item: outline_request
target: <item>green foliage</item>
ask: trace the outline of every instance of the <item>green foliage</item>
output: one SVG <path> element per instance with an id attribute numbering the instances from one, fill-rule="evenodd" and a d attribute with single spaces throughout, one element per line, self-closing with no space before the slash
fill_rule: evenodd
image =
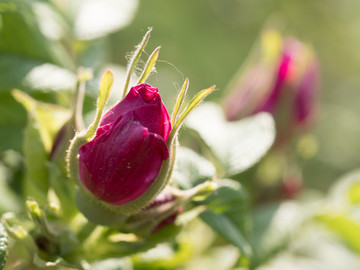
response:
<path id="1" fill-rule="evenodd" d="M 49 187 L 49 176 L 46 166 L 55 136 L 69 116 L 69 111 L 59 106 L 39 102 L 29 96 L 23 92 L 19 91 L 13 91 L 14 98 L 24 106 L 28 113 L 28 122 L 24 134 L 24 145 L 25 165 L 27 169 L 25 185 L 27 190 L 27 196 L 34 196 L 40 200 L 43 205 L 46 201 L 45 196 Z"/>
<path id="2" fill-rule="evenodd" d="M 6 232 L 2 224 L 0 222 L 0 269 L 3 269 L 7 259 L 8 253 L 8 237 Z"/>
<path id="3" fill-rule="evenodd" d="M 246 237 L 249 231 L 248 217 L 249 213 L 249 201 L 245 190 L 239 183 L 232 180 L 219 180 L 219 187 L 207 198 L 202 203 L 206 205 L 208 209 L 199 215 L 201 218 L 218 233 L 228 241 L 237 247 L 245 257 L 249 257 L 252 253 L 251 248 L 248 243 Z"/>
<path id="4" fill-rule="evenodd" d="M 125 0 L 80 1 L 38 0 L 0 0 L 0 213 L 4 213 L 0 226 L 0 269 L 86 269 L 123 270 L 146 269 L 218 269 L 332 269 L 360 269 L 360 203 L 360 171 L 354 171 L 337 180 L 337 176 L 359 166 L 358 86 L 357 74 L 359 61 L 358 47 L 359 37 L 353 34 L 359 23 L 356 0 L 343 5 L 327 0 L 322 4 L 299 1 L 228 1 L 198 1 L 172 2 Z M 75 185 L 68 178 L 62 164 L 50 160 L 50 153 L 58 133 L 71 116 L 71 94 L 78 86 L 75 70 L 80 65 L 93 68 L 95 78 L 87 83 L 85 111 L 86 123 L 90 125 L 99 81 L 101 90 L 95 124 L 90 126 L 86 141 L 94 135 L 107 100 L 112 104 L 135 83 L 151 82 L 159 88 L 166 104 L 175 103 L 171 122 L 173 129 L 168 140 L 172 155 L 166 177 L 173 171 L 169 184 L 185 202 L 175 221 L 152 234 L 141 226 L 142 231 L 123 226 L 129 216 L 104 211 L 90 200 L 81 201 L 76 208 Z M 318 124 L 309 136 L 314 146 L 310 155 L 304 155 L 304 143 L 296 142 L 283 152 L 275 152 L 283 162 L 299 158 L 299 176 L 306 184 L 300 197 L 292 201 L 284 200 L 283 181 L 269 188 L 257 182 L 256 174 L 263 173 L 256 165 L 273 146 L 275 132 L 273 120 L 268 114 L 259 114 L 237 122 L 226 122 L 218 97 L 224 96 L 222 91 L 242 62 L 267 17 L 275 11 L 277 15 L 267 25 L 280 25 L 283 31 L 310 41 L 319 55 L 324 77 L 323 105 Z M 139 31 L 145 33 L 149 25 L 154 27 L 154 40 L 165 46 L 159 59 L 159 46 L 151 53 L 144 50 L 149 41 L 150 30 L 132 55 L 127 75 L 107 72 L 101 81 L 100 76 L 110 64 L 120 71 L 124 70 L 124 54 L 132 48 Z M 189 74 L 195 89 L 203 85 L 217 83 L 220 92 L 211 87 L 195 94 L 187 78 L 181 87 L 176 84 L 185 79 L 181 72 Z M 6 160 L 13 151 L 20 157 L 19 166 L 13 167 Z M 268 201 L 259 199 L 259 194 L 275 191 L 280 195 Z M 268 161 L 279 178 L 288 176 L 283 169 Z M 180 135 L 186 135 L 179 140 L 188 147 L 178 147 L 178 131 L 186 117 L 185 126 Z M 215 262 L 229 260 L 225 255 L 235 250 L 231 262 L 224 266 Z M 200 103 L 203 98 L 212 92 L 213 103 Z M 154 224 L 155 217 L 151 220 L 140 220 L 140 224 Z M 173 84 L 180 94 L 174 99 Z M 147 62 L 140 60 L 141 52 L 147 56 Z M 114 97 L 109 97 L 112 83 L 114 87 Z M 192 98 L 186 108 L 187 92 Z M 321 188 L 322 193 L 312 190 L 308 187 Z M 92 213 L 85 218 L 79 211 Z M 94 225 L 100 219 L 105 226 Z M 190 238 L 192 232 L 198 234 L 198 238 Z M 159 9 L 161 3 L 161 15 L 154 16 Z M 250 194 L 245 187 L 253 187 Z M 133 219 L 147 216 L 140 214 Z M 132 19 L 134 23 L 126 28 Z"/>
<path id="5" fill-rule="evenodd" d="M 66 67 L 73 67 L 70 57 L 65 48 L 59 41 L 64 35 L 64 23 L 58 14 L 53 10 L 51 5 L 43 1 L 39 1 L 33 0 L 29 1 L 19 0 L 14 1 L 2 0 L 0 3 L 0 8 L 2 16 L 2 20 L 0 36 L 0 51 L 8 53 L 22 56 L 26 58 L 47 62 Z"/>
<path id="6" fill-rule="evenodd" d="M 212 179 L 215 174 L 215 168 L 213 164 L 209 161 L 195 152 L 188 148 L 184 147 L 179 147 L 177 153 L 175 168 L 172 177 L 176 182 L 180 188 L 185 189 L 189 189 L 207 180 Z"/>
<path id="7" fill-rule="evenodd" d="M 204 103 L 196 110 L 191 114 L 186 122 L 187 126 L 192 129 L 198 134 L 197 138 L 202 145 L 205 153 L 214 163 L 217 168 L 217 172 L 220 177 L 225 177 L 240 173 L 254 165 L 269 149 L 274 141 L 275 133 L 273 120 L 268 114 L 261 114 L 236 122 L 227 122 L 220 106 L 214 103 Z"/>

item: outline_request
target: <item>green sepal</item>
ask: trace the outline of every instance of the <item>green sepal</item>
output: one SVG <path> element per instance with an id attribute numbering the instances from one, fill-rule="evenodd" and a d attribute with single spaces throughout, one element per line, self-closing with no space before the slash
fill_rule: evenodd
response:
<path id="1" fill-rule="evenodd" d="M 151 202 L 164 188 L 167 184 L 170 178 L 170 174 L 172 170 L 175 160 L 176 144 L 173 144 L 170 153 L 170 158 L 163 162 L 163 164 L 159 174 L 147 191 L 137 198 L 127 203 L 120 205 L 112 205 L 99 200 L 95 197 L 88 191 L 86 189 L 80 181 L 79 190 L 76 196 L 77 205 L 86 217 L 90 217 L 92 222 L 96 224 L 103 224 L 102 215 L 101 211 L 106 211 L 103 215 L 110 217 L 106 222 L 117 224 L 115 223 L 119 221 L 117 215 L 121 214 L 124 215 L 130 215 L 135 213 L 139 211 Z M 87 207 L 87 204 L 94 206 L 92 207 Z"/>
<path id="2" fill-rule="evenodd" d="M 184 110 L 179 116 L 175 122 L 169 135 L 167 142 L 168 146 L 172 143 L 173 138 L 176 136 L 177 132 L 181 126 L 185 119 L 200 103 L 207 96 L 215 89 L 215 85 L 203 90 L 202 90 L 198 93 L 195 96 L 190 102 Z M 187 90 L 188 85 L 188 81 L 186 79 L 184 83 L 184 84 L 177 100 L 177 104 L 175 106 L 174 112 L 177 112 L 178 108 L 178 103 L 182 104 L 184 96 Z M 174 114 L 173 117 L 177 117 Z"/>
<path id="3" fill-rule="evenodd" d="M 132 75 L 135 69 L 137 63 L 140 58 L 141 54 L 145 48 L 149 40 L 151 31 L 152 31 L 152 28 L 150 28 L 147 32 L 138 46 L 131 59 L 129 62 L 129 63 L 126 75 L 125 83 L 122 95 L 123 98 L 125 98 L 126 94 L 127 94 L 130 81 Z M 146 67 L 144 71 L 145 73 L 146 71 Z M 157 60 L 155 60 L 154 65 L 156 61 Z"/>
<path id="4" fill-rule="evenodd" d="M 145 82 L 148 77 L 151 73 L 154 68 L 155 65 L 158 58 L 159 53 L 161 46 L 157 47 L 149 57 L 147 62 L 146 63 L 142 73 L 139 78 L 137 84 L 141 84 Z"/>
<path id="5" fill-rule="evenodd" d="M 186 96 L 187 91 L 189 86 L 189 80 L 190 79 L 186 78 L 180 91 L 177 97 L 177 99 L 173 111 L 171 119 L 171 126 L 174 126 L 178 116 L 178 114 L 180 110 Z"/>
<path id="6" fill-rule="evenodd" d="M 113 74 L 108 70 L 103 74 L 100 84 L 100 91 L 99 96 L 97 102 L 97 109 L 95 118 L 93 122 L 88 129 L 84 131 L 77 134 L 73 139 L 70 144 L 68 152 L 66 159 L 69 177 L 76 181 L 79 186 L 82 186 L 79 175 L 78 170 L 78 151 L 81 146 L 89 141 L 93 138 L 95 134 L 101 119 L 102 114 L 107 101 L 110 95 L 113 83 Z"/>
<path id="7" fill-rule="evenodd" d="M 127 217 L 127 216 L 110 210 L 109 208 L 105 206 L 93 196 L 88 193 L 82 189 L 78 189 L 75 194 L 75 198 L 76 204 L 81 213 L 91 222 L 95 224 L 107 226 L 112 226 L 121 224 Z"/>

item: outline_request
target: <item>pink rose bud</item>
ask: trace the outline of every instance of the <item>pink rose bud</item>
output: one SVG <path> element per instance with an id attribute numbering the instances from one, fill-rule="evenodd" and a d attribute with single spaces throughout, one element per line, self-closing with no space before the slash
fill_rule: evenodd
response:
<path id="1" fill-rule="evenodd" d="M 295 127 L 302 128 L 308 125 L 313 118 L 316 108 L 316 98 L 318 90 L 319 72 L 318 62 L 313 51 L 303 43 L 293 38 L 282 38 L 279 34 L 275 36 L 274 31 L 268 31 L 263 34 L 263 39 L 261 44 L 262 52 L 255 63 L 247 67 L 240 76 L 239 83 L 231 86 L 229 96 L 225 99 L 224 107 L 228 120 L 235 120 L 261 112 L 268 112 L 273 115 L 276 123 L 278 134 L 282 133 L 287 134 Z M 269 51 L 267 48 L 273 48 Z"/>
<path id="2" fill-rule="evenodd" d="M 316 105 L 316 88 L 318 84 L 318 79 L 319 69 L 317 61 L 313 61 L 306 70 L 302 78 L 298 87 L 298 90 L 296 94 L 294 108 L 295 120 L 298 125 L 305 125 L 309 123 L 312 119 Z"/>
<path id="3" fill-rule="evenodd" d="M 114 205 L 121 205 L 129 202 L 141 196 L 152 184 L 157 177 L 164 161 L 169 158 L 169 151 L 166 143 L 171 127 L 169 116 L 157 89 L 147 84 L 141 84 L 131 88 L 127 96 L 104 115 L 93 139 L 79 148 L 79 172 L 82 183 L 95 197 L 104 202 Z"/>
<path id="4" fill-rule="evenodd" d="M 121 229 L 126 232 L 132 232 L 144 236 L 148 236 L 159 231 L 165 227 L 174 224 L 177 217 L 183 210 L 183 202 L 181 197 L 177 197 L 170 193 L 166 191 L 164 191 L 157 196 L 154 200 L 139 212 L 129 217 L 122 225 Z"/>
<path id="5" fill-rule="evenodd" d="M 174 224 L 175 221 L 177 217 L 183 210 L 183 206 L 178 204 L 179 203 L 174 196 L 170 194 L 163 193 L 156 197 L 154 201 L 149 204 L 143 211 L 153 211 L 154 213 L 158 212 L 159 217 L 162 217 L 158 222 L 155 227 L 152 228 L 151 233 L 155 233 L 159 231 L 163 228 L 168 225 Z M 152 219 L 154 223 L 155 215 Z"/>

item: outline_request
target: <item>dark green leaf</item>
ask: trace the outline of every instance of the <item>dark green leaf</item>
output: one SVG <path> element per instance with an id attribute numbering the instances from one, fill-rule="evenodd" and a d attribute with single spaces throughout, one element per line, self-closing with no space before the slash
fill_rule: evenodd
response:
<path id="1" fill-rule="evenodd" d="M 249 198 L 247 193 L 241 184 L 237 182 L 232 180 L 227 179 L 218 181 L 219 187 L 205 200 L 201 203 L 208 206 L 209 210 L 214 211 L 212 212 L 226 215 L 243 234 L 247 235 L 249 228 Z"/>
<path id="2" fill-rule="evenodd" d="M 225 180 L 219 180 L 219 187 L 208 197 L 200 203 L 208 206 L 208 210 L 202 213 L 200 217 L 218 233 L 231 243 L 240 249 L 240 250 L 245 256 L 249 256 L 251 253 L 251 249 L 246 239 L 245 235 L 247 235 L 249 228 L 249 199 L 246 192 L 239 182 L 227 179 Z"/>
<path id="3" fill-rule="evenodd" d="M 251 253 L 251 248 L 241 231 L 237 227 L 226 215 L 222 214 L 215 213 L 210 211 L 205 211 L 199 216 L 220 235 L 235 246 L 241 251 L 244 256 L 249 256 Z"/>

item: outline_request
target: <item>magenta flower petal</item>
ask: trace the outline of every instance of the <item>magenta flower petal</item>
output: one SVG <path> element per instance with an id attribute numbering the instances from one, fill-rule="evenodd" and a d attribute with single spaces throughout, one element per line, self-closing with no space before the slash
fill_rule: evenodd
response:
<path id="1" fill-rule="evenodd" d="M 297 124 L 301 124 L 307 121 L 307 120 L 311 115 L 313 111 L 314 107 L 315 94 L 317 85 L 318 77 L 318 65 L 316 61 L 309 68 L 306 72 L 299 86 L 295 99 L 294 109 L 295 119 Z"/>
<path id="2" fill-rule="evenodd" d="M 118 116 L 130 111 L 135 111 L 137 112 L 135 116 L 136 120 L 148 127 L 150 132 L 157 133 L 166 141 L 171 129 L 170 118 L 168 113 L 162 101 L 157 88 L 154 88 L 147 84 L 141 84 L 131 88 L 127 96 L 104 115 L 100 124 L 100 127 L 107 124 L 115 121 Z"/>
<path id="3" fill-rule="evenodd" d="M 169 152 L 166 144 L 166 140 L 171 128 L 168 114 L 156 88 L 143 84 L 132 88 L 127 96 L 115 106 L 103 117 L 97 130 L 96 135 L 91 141 L 81 146 L 79 150 L 79 171 L 81 180 L 85 188 L 89 190 L 95 197 L 104 202 L 115 205 L 125 204 L 137 198 L 147 191 L 158 175 L 164 160 L 169 159 Z"/>

